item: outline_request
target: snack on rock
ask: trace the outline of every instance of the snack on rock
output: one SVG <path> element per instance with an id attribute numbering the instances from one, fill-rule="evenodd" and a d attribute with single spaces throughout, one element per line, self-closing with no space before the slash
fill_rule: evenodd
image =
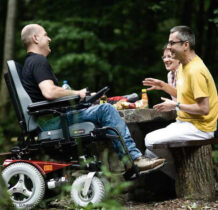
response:
<path id="1" fill-rule="evenodd" d="M 122 106 L 122 102 L 124 102 L 124 100 L 122 100 L 118 101 L 116 104 L 112 105 L 118 110 L 122 110 L 123 109 Z"/>
<path id="2" fill-rule="evenodd" d="M 117 102 L 117 103 L 112 105 L 118 110 L 122 110 L 122 106 L 121 103 Z"/>
<path id="3" fill-rule="evenodd" d="M 130 103 L 129 105 L 129 109 L 135 109 L 136 107 L 135 103 Z"/>
<path id="4" fill-rule="evenodd" d="M 139 100 L 135 102 L 136 108 L 137 109 L 141 109 L 148 108 L 148 105 L 146 101 L 142 100 Z"/>
<path id="5" fill-rule="evenodd" d="M 125 100 L 120 100 L 120 101 L 113 105 L 117 110 L 130 109 L 135 109 L 136 108 L 135 103 L 126 102 Z"/>
<path id="6" fill-rule="evenodd" d="M 125 109 L 134 109 L 136 107 L 135 104 L 135 103 L 126 102 L 122 102 L 121 104 L 124 110 Z"/>

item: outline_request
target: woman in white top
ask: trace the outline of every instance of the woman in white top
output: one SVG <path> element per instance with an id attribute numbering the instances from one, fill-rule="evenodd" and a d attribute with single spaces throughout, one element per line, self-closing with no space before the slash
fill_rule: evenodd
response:
<path id="1" fill-rule="evenodd" d="M 168 76 L 167 74 L 168 80 L 168 84 L 175 88 L 176 88 L 177 73 L 178 67 L 179 69 L 180 62 L 178 60 L 174 59 L 170 50 L 165 46 L 164 49 L 162 58 L 165 65 L 166 70 L 169 71 Z M 172 96 L 171 96 L 174 101 L 176 101 L 176 98 Z"/>
<path id="2" fill-rule="evenodd" d="M 146 79 L 142 81 L 144 86 L 152 86 L 147 90 L 154 90 L 152 89 L 162 90 L 170 94 L 173 100 L 176 101 L 176 98 L 171 95 L 171 92 L 167 91 L 170 88 L 166 88 L 170 86 L 169 85 L 173 88 L 170 89 L 170 91 L 175 92 L 176 90 L 176 85 L 177 71 L 179 67 L 180 64 L 178 60 L 174 59 L 172 54 L 170 50 L 166 47 L 168 46 L 166 44 L 163 49 L 163 54 L 162 58 L 165 65 L 166 70 L 169 71 L 168 76 L 167 74 L 168 79 L 168 83 L 164 82 L 164 81 L 152 78 L 144 78 Z"/>

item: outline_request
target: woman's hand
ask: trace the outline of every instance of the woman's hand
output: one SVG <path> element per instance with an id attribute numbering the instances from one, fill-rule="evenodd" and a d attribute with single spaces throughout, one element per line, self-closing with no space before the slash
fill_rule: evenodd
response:
<path id="1" fill-rule="evenodd" d="M 152 78 L 145 78 L 142 82 L 144 86 L 151 86 L 151 87 L 147 89 L 149 90 L 155 90 L 153 89 L 159 90 L 163 90 L 164 88 L 164 86 L 166 83 L 160 80 Z"/>

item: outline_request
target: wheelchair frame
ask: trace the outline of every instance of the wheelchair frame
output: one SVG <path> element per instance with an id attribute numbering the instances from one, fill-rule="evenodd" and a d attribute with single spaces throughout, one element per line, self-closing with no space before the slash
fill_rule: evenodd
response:
<path id="1" fill-rule="evenodd" d="M 101 168 L 101 161 L 94 161 L 87 163 L 84 154 L 79 154 L 78 149 L 78 145 L 81 144 L 86 147 L 86 141 L 98 141 L 101 139 L 116 139 L 120 141 L 124 149 L 131 164 L 131 168 L 124 173 L 124 179 L 130 179 L 134 174 L 138 177 L 139 173 L 138 167 L 133 164 L 133 161 L 120 134 L 116 129 L 109 127 L 98 128 L 91 122 L 76 123 L 69 127 L 67 123 L 67 112 L 91 106 L 93 102 L 102 96 L 109 89 L 106 87 L 101 90 L 94 96 L 88 96 L 81 102 L 79 96 L 70 96 L 64 97 L 50 101 L 44 101 L 33 103 L 23 87 L 21 80 L 21 72 L 22 66 L 12 60 L 7 62 L 8 66 L 8 71 L 5 75 L 5 80 L 11 97 L 22 132 L 18 139 L 18 146 L 12 148 L 11 152 L 0 154 L 7 157 L 3 164 L 4 170 L 13 164 L 24 163 L 28 164 L 36 168 L 40 173 L 44 179 L 48 174 L 48 178 L 53 172 L 58 172 L 67 167 L 71 170 L 77 170 L 84 169 L 90 172 L 87 175 L 82 193 L 83 196 L 87 196 L 88 192 L 90 189 L 92 181 L 96 173 L 100 172 Z M 53 131 L 42 131 L 36 121 L 37 117 L 49 114 L 54 114 L 59 116 L 61 121 L 61 128 Z M 47 152 L 55 153 L 61 151 L 65 151 L 62 157 L 62 162 L 45 161 L 33 160 L 36 154 L 41 151 L 41 148 Z M 47 188 L 52 188 L 60 183 L 64 183 L 66 180 L 61 177 L 62 181 L 49 179 L 51 180 L 47 182 Z M 31 207 L 37 205 L 44 195 L 44 192 L 41 196 L 35 203 L 31 203 L 25 202 Z M 23 208 L 23 202 L 17 201 L 12 199 L 14 202 L 17 208 Z M 114 135 L 108 134 L 107 130 L 111 130 L 116 134 Z M 85 206 L 89 203 L 76 203 L 79 205 Z M 86 163 L 81 165 L 81 158 L 83 163 Z M 12 195 L 14 193 L 8 192 Z M 99 202 L 98 198 L 96 202 Z"/>

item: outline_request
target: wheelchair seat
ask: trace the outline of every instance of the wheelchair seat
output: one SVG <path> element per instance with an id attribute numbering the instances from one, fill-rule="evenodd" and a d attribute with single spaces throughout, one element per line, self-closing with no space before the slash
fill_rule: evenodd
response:
<path id="1" fill-rule="evenodd" d="M 90 136 L 90 133 L 95 129 L 95 125 L 93 123 L 89 122 L 84 122 L 82 123 L 76 123 L 72 125 L 69 126 L 69 131 L 70 137 L 75 138 L 79 137 L 83 137 Z M 44 140 L 51 139 L 49 140 L 64 139 L 62 129 L 55 129 L 57 130 L 43 131 L 38 134 L 38 140 Z"/>
<path id="2" fill-rule="evenodd" d="M 8 72 L 4 74 L 5 79 L 16 113 L 20 126 L 23 132 L 23 136 L 28 136 L 28 138 L 33 140 L 36 136 L 38 141 L 49 140 L 70 140 L 72 139 L 90 136 L 91 132 L 95 129 L 95 125 L 90 122 L 86 122 L 78 123 L 68 126 L 66 118 L 66 110 L 73 107 L 74 104 L 78 104 L 80 100 L 80 96 L 68 96 L 53 100 L 49 101 L 42 101 L 33 103 L 30 97 L 25 90 L 22 84 L 22 66 L 18 63 L 12 60 L 7 62 L 8 68 Z M 42 130 L 36 120 L 39 117 L 48 114 L 56 114 L 60 115 L 62 128 L 49 131 L 42 131 Z M 24 138 L 17 138 L 23 141 L 24 144 Z"/>

